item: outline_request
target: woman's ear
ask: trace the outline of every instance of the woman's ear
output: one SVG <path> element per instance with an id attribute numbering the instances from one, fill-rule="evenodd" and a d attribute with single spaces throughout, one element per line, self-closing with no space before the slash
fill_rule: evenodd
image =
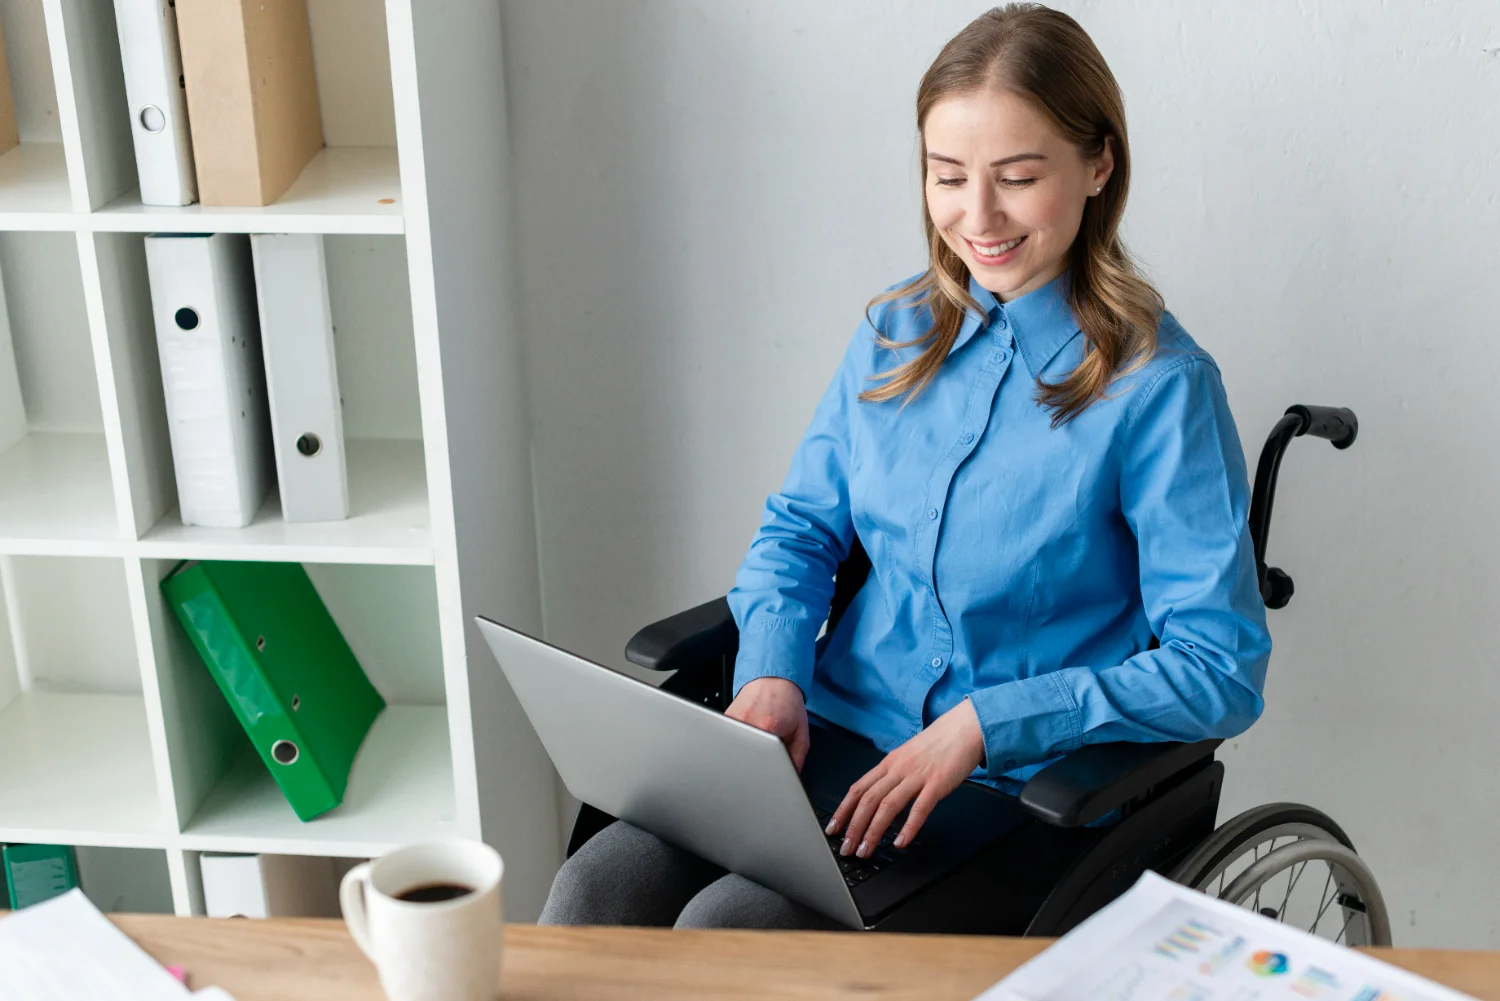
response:
<path id="1" fill-rule="evenodd" d="M 1105 136 L 1103 149 L 1094 162 L 1090 189 L 1101 189 L 1107 182 L 1113 171 L 1114 163 L 1113 136 Z"/>

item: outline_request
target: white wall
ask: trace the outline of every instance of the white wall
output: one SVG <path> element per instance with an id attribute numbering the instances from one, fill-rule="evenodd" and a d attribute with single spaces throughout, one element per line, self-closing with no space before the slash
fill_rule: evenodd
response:
<path id="1" fill-rule="evenodd" d="M 1500 478 L 1492 443 L 1500 353 L 1500 8 L 1488 0 L 1433 3 L 1146 1 L 1062 4 L 1093 34 L 1126 91 L 1136 171 L 1127 235 L 1181 320 L 1220 361 L 1252 463 L 1274 419 L 1293 401 L 1351 406 L 1362 420 L 1358 445 L 1347 453 L 1304 438 L 1285 461 L 1269 555 L 1297 580 L 1294 604 L 1271 617 L 1276 644 L 1263 719 L 1225 753 L 1230 775 L 1222 817 L 1267 800 L 1301 800 L 1325 809 L 1346 827 L 1387 891 L 1398 943 L 1500 947 L 1500 868 L 1495 865 L 1500 759 L 1500 616 L 1496 615 Z M 922 267 L 912 104 L 918 78 L 944 41 L 988 5 L 974 2 L 641 0 L 631 3 L 509 0 L 506 41 L 546 616 L 551 639 L 616 665 L 628 635 L 650 620 L 723 593 L 869 295 Z"/>

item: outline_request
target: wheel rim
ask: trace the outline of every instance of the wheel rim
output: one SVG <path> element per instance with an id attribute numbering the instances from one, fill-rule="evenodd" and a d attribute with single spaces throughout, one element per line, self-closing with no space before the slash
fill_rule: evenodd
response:
<path id="1" fill-rule="evenodd" d="M 1322 812 L 1302 804 L 1283 802 L 1267 804 L 1247 810 L 1221 825 L 1174 869 L 1170 877 L 1179 883 L 1200 888 L 1207 871 L 1216 871 L 1217 864 L 1239 851 L 1250 839 L 1263 837 L 1265 831 L 1273 827 L 1294 823 L 1308 825 L 1322 837 L 1334 840 L 1353 850 L 1355 846 L 1339 825 Z"/>
<path id="2" fill-rule="evenodd" d="M 1368 866 L 1352 850 L 1325 838 L 1309 838 L 1293 841 L 1254 859 L 1217 897 L 1342 944 L 1387 946 L 1391 944 L 1389 919 L 1381 893 Z M 1325 875 L 1319 889 L 1318 875 Z"/>
<path id="3" fill-rule="evenodd" d="M 1327 841 L 1336 843 L 1328 832 L 1312 823 L 1290 822 L 1269 827 L 1223 853 L 1222 857 L 1208 865 L 1207 869 L 1196 875 L 1190 884 L 1196 889 L 1214 896 L 1222 896 L 1224 889 L 1250 865 L 1283 846 L 1305 840 Z"/>

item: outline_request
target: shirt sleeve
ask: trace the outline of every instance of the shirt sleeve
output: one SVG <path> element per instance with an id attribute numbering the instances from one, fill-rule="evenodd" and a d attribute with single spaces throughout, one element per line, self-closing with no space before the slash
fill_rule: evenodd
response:
<path id="1" fill-rule="evenodd" d="M 1191 741 L 1236 735 L 1248 727 L 1263 710 L 1262 690 L 1270 648 L 1248 523 L 1249 492 L 1243 452 L 1216 366 L 1202 356 L 1189 356 L 1136 388 L 1142 395 L 1122 426 L 1121 509 L 1136 539 L 1142 604 L 1159 645 L 1118 665 L 1074 666 L 976 691 L 970 697 L 983 732 L 988 775 L 997 776 L 1087 744 L 1114 741 Z"/>
<path id="2" fill-rule="evenodd" d="M 748 681 L 767 676 L 787 678 L 798 685 L 806 699 L 813 676 L 816 639 L 830 611 L 836 567 L 848 556 L 854 535 L 849 496 L 851 413 L 864 386 L 859 358 L 875 337 L 867 319 L 855 335 L 836 374 L 817 405 L 814 416 L 799 445 L 780 491 L 768 497 L 760 525 L 727 598 L 740 634 L 734 681 L 735 695 Z"/>

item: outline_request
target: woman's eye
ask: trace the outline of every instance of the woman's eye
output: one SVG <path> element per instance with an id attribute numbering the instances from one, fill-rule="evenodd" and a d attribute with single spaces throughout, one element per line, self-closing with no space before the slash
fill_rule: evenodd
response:
<path id="1" fill-rule="evenodd" d="M 936 184 L 940 186 L 956 187 L 961 185 L 964 181 L 964 178 L 958 177 L 953 178 L 936 178 Z"/>
<path id="2" fill-rule="evenodd" d="M 1004 178 L 1001 183 L 1008 187 L 1017 188 L 1029 186 L 1035 182 L 1036 178 Z"/>

